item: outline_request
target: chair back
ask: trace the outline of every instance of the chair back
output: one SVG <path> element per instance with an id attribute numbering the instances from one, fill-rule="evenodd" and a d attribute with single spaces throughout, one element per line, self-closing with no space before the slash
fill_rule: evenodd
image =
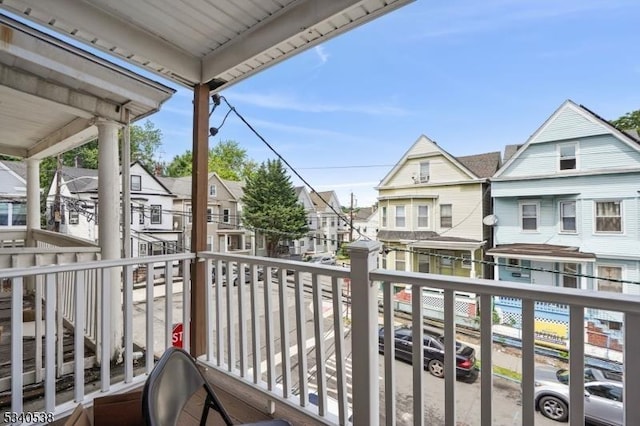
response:
<path id="1" fill-rule="evenodd" d="M 148 425 L 157 426 L 175 425 L 181 412 L 188 401 L 195 392 L 203 388 L 205 381 L 191 356 L 179 348 L 169 348 L 165 352 L 152 371 L 145 384 L 143 392 L 143 413 Z"/>

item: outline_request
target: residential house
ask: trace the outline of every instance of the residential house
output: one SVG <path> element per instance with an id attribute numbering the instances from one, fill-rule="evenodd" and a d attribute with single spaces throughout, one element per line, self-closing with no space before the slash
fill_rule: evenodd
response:
<path id="1" fill-rule="evenodd" d="M 379 227 L 379 220 L 378 207 L 377 204 L 371 207 L 356 208 L 353 212 L 353 220 L 352 222 L 353 230 L 349 233 L 353 235 L 353 240 L 355 241 L 363 239 L 368 240 L 376 240 Z"/>
<path id="2" fill-rule="evenodd" d="M 495 247 L 489 251 L 497 263 L 495 279 L 554 286 L 634 294 L 640 294 L 640 238 L 639 234 L 640 200 L 640 142 L 636 134 L 619 131 L 608 122 L 583 106 L 567 100 L 550 116 L 500 169 L 492 179 L 492 193 L 495 217 Z M 537 304 L 536 317 L 543 334 L 558 338 L 567 338 L 568 312 L 563 307 Z M 606 330 L 619 330 L 622 326 L 622 314 L 596 310 L 587 310 L 588 319 L 596 321 Z M 504 321 L 520 324 L 520 302 L 498 297 L 496 306 Z"/>
<path id="3" fill-rule="evenodd" d="M 0 230 L 26 230 L 26 165 L 20 161 L 0 161 L 0 172 L 3 176 L 0 180 Z"/>
<path id="4" fill-rule="evenodd" d="M 311 191 L 310 196 L 316 211 L 319 223 L 318 234 L 315 245 L 315 253 L 329 252 L 334 253 L 338 250 L 345 237 L 348 232 L 346 216 L 342 211 L 341 206 L 335 191 L 327 191 L 321 192 Z"/>
<path id="5" fill-rule="evenodd" d="M 241 209 L 242 187 L 241 183 L 222 179 L 215 173 L 209 173 L 208 180 L 207 229 L 207 251 L 219 251 L 223 252 L 236 251 L 245 251 L 253 254 L 252 247 L 253 234 L 242 227 L 241 218 Z M 190 244 L 193 221 L 191 199 L 191 176 L 177 178 L 163 177 L 159 178 L 175 195 L 173 208 L 174 212 L 174 220 L 182 234 L 182 238 L 187 246 Z"/>
<path id="6" fill-rule="evenodd" d="M 299 201 L 304 207 L 307 218 L 307 225 L 309 229 L 308 233 L 300 239 L 289 242 L 290 250 L 290 254 L 295 255 L 301 255 L 316 253 L 316 243 L 317 239 L 322 237 L 322 232 L 319 227 L 320 221 L 316 211 L 316 208 L 312 200 L 309 192 L 305 186 L 299 186 L 294 188 Z"/>
<path id="7" fill-rule="evenodd" d="M 131 228 L 131 253 L 133 257 L 150 255 L 169 254 L 183 250 L 180 244 L 180 228 L 174 223 L 173 202 L 174 196 L 166 186 L 154 175 L 147 170 L 140 162 L 136 161 L 130 167 L 131 214 L 130 220 Z M 49 189 L 47 199 L 47 217 L 50 224 L 54 224 L 59 219 L 59 232 L 79 238 L 97 241 L 99 224 L 97 219 L 99 206 L 98 191 L 98 171 L 93 169 L 77 168 L 63 166 L 56 174 Z M 59 204 L 59 212 L 55 207 Z"/>
<path id="8" fill-rule="evenodd" d="M 483 266 L 481 262 L 485 257 L 485 247 L 491 247 L 491 228 L 483 223 L 483 219 L 491 212 L 488 178 L 494 174 L 500 165 L 500 153 L 496 152 L 460 157 L 455 157 L 422 134 L 378 185 L 379 221 L 378 241 L 383 242 L 386 255 L 381 257 L 384 268 L 470 277 L 492 277 L 492 268 Z"/>

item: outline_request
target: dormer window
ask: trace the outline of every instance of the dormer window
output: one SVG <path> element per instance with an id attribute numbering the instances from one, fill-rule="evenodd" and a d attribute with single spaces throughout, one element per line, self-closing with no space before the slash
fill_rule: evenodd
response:
<path id="1" fill-rule="evenodd" d="M 430 177 L 430 172 L 429 163 L 430 162 L 426 161 L 420 163 L 420 167 L 419 182 L 422 183 L 428 182 Z"/>
<path id="2" fill-rule="evenodd" d="M 564 144 L 559 146 L 559 170 L 574 170 L 577 168 L 576 145 L 575 143 L 573 144 Z"/>

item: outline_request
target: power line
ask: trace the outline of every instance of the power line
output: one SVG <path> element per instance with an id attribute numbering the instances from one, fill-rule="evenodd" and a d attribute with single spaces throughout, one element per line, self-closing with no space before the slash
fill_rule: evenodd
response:
<path id="1" fill-rule="evenodd" d="M 309 188 L 317 195 L 319 199 L 341 218 L 362 237 L 366 239 L 370 239 L 368 236 L 364 235 L 353 227 L 353 223 L 348 222 L 343 215 L 339 212 L 320 195 L 307 180 L 303 178 L 301 174 L 268 142 L 228 101 L 224 96 L 214 95 L 214 99 L 223 100 L 230 109 L 267 147 Z M 214 104 L 216 104 L 216 100 L 214 100 Z"/>
<path id="2" fill-rule="evenodd" d="M 386 254 L 392 251 L 431 256 L 447 259 L 454 261 L 472 262 L 484 265 L 497 266 L 509 266 L 493 261 L 488 261 L 461 257 L 431 252 L 424 252 L 413 249 L 403 249 L 395 247 L 389 247 L 385 246 L 382 251 Z M 515 268 L 532 271 L 545 272 L 567 276 L 590 278 L 612 282 L 640 285 L 640 281 L 634 281 L 610 278 L 578 273 L 573 273 L 557 270 L 519 265 Z"/>

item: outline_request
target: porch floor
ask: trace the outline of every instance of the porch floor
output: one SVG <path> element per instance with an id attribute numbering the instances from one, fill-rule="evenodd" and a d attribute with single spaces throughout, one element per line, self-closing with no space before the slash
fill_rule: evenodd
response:
<path id="1" fill-rule="evenodd" d="M 0 291 L 0 407 L 4 407 L 10 400 L 10 390 L 6 384 L 11 376 L 11 292 L 5 291 Z M 35 364 L 36 342 L 34 336 L 23 336 L 23 371 L 26 373 L 35 371 Z M 23 330 L 32 329 L 35 323 L 35 305 L 33 296 L 24 296 L 23 301 Z M 74 355 L 74 348 L 73 344 L 74 330 L 64 325 L 63 338 L 63 363 L 73 363 Z M 32 386 L 25 382 L 25 396 L 26 400 L 40 397 L 43 391 L 41 385 Z M 85 345 L 84 352 L 85 359 L 95 356 L 95 353 Z M 42 340 L 43 356 L 42 364 L 44 367 L 44 352 L 45 336 Z M 58 388 L 65 388 L 65 383 L 58 383 Z M 65 382 L 64 375 L 58 381 Z M 90 370 L 86 375 L 91 376 Z M 43 300 L 43 310 L 45 303 Z"/>

